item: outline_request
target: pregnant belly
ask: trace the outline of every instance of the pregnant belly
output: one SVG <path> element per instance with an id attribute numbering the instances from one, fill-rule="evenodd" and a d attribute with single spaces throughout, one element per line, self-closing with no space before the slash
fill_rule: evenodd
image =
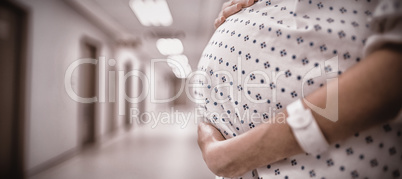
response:
<path id="1" fill-rule="evenodd" d="M 307 95 L 325 85 L 328 78 L 333 78 L 357 62 L 349 60 L 338 61 L 338 54 L 343 54 L 343 57 L 354 58 L 358 59 L 361 54 L 362 45 L 357 45 L 350 40 L 342 40 L 342 45 L 338 45 L 339 39 L 338 35 L 328 36 L 327 31 L 317 31 L 314 27 L 315 19 L 308 20 L 296 17 L 291 14 L 281 12 L 274 6 L 266 6 L 262 3 L 258 3 L 253 6 L 243 10 L 239 13 L 228 18 L 226 22 L 217 29 L 208 44 L 203 53 L 198 66 L 199 71 L 205 73 L 198 80 L 202 87 L 194 91 L 200 99 L 200 107 L 206 119 L 217 127 L 226 138 L 235 137 L 255 127 L 263 122 L 273 123 L 278 122 L 284 122 L 281 112 L 285 106 L 299 98 Z M 276 13 L 282 14 L 270 19 L 265 12 Z M 328 27 L 335 29 L 335 25 Z M 303 23 L 303 28 L 299 27 Z"/>
<path id="2" fill-rule="evenodd" d="M 298 99 L 306 96 L 325 85 L 328 78 L 335 78 L 359 61 L 362 55 L 363 44 L 352 39 L 366 39 L 369 34 L 367 29 L 354 30 L 350 28 L 346 30 L 336 23 L 327 23 L 323 17 L 313 16 L 318 9 L 308 8 L 311 18 L 304 18 L 303 11 L 297 11 L 303 8 L 304 4 L 299 4 L 297 9 L 294 5 L 294 1 L 265 1 L 269 4 L 262 1 L 228 18 L 226 22 L 217 29 L 206 47 L 199 62 L 198 69 L 204 74 L 199 77 L 200 88 L 195 88 L 194 93 L 198 96 L 200 108 L 206 120 L 216 126 L 226 139 L 232 138 L 240 135 L 263 123 L 281 123 L 286 122 L 282 113 L 285 106 Z M 277 174 L 269 166 L 259 169 L 257 174 L 249 172 L 245 178 L 254 178 L 258 176 L 272 176 Z M 297 157 L 300 167 L 317 160 L 303 154 Z M 361 22 L 365 17 L 358 15 L 350 16 L 348 20 Z M 290 161 L 284 161 L 274 165 L 276 167 L 289 165 Z M 347 31 L 346 36 L 355 38 L 345 38 L 340 36 L 346 34 L 343 30 Z M 317 168 L 326 166 L 317 163 Z M 317 21 L 320 17 L 322 21 Z M 303 165 L 301 161 L 306 161 Z"/>

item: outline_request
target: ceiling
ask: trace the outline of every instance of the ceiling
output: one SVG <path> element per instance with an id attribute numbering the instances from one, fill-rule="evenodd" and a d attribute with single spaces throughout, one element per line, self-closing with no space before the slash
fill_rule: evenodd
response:
<path id="1" fill-rule="evenodd" d="M 129 0 L 69 0 L 72 1 L 82 9 L 88 11 L 109 28 L 113 33 L 116 38 L 121 39 L 134 38 L 141 39 L 143 48 L 151 58 L 164 58 L 156 49 L 155 43 L 158 38 L 165 37 L 177 37 L 182 40 L 184 48 L 184 54 L 188 56 L 191 65 L 194 70 L 204 47 L 214 31 L 213 23 L 219 12 L 222 4 L 225 0 L 167 0 L 173 19 L 173 24 L 168 27 L 146 27 L 142 26 L 129 6 Z"/>

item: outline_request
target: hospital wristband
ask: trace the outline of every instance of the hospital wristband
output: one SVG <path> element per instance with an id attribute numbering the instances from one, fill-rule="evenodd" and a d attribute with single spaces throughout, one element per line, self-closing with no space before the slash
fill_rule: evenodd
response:
<path id="1" fill-rule="evenodd" d="M 319 127 L 310 110 L 311 109 L 304 109 L 303 105 L 300 99 L 297 100 L 286 107 L 288 113 L 288 117 L 286 120 L 288 124 L 291 128 L 296 139 L 303 150 L 307 153 L 316 155 L 322 153 L 328 149 L 329 145 L 321 131 Z"/>

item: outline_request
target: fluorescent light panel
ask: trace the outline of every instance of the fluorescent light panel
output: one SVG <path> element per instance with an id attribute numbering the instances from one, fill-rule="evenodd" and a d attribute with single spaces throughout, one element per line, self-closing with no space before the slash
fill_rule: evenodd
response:
<path id="1" fill-rule="evenodd" d="M 191 67 L 188 63 L 188 58 L 184 55 L 171 55 L 173 56 L 168 56 L 167 61 L 168 65 L 172 68 L 172 72 L 174 73 L 177 78 L 187 78 L 188 76 L 192 71 Z"/>
<path id="2" fill-rule="evenodd" d="M 175 38 L 160 38 L 162 39 L 158 39 L 156 43 L 157 48 L 162 55 L 178 55 L 183 53 L 183 45 L 181 41 L 179 39 Z"/>
<path id="3" fill-rule="evenodd" d="M 142 25 L 147 26 L 170 26 L 173 22 L 172 16 L 171 14 L 167 3 L 166 0 L 130 0 L 129 4 L 131 9 L 135 14 Z"/>

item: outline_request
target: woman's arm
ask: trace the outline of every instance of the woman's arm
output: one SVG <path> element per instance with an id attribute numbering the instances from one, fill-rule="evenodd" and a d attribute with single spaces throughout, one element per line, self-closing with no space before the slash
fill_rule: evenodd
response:
<path id="1" fill-rule="evenodd" d="M 329 143 L 344 139 L 352 135 L 357 131 L 361 131 L 389 120 L 396 116 L 401 107 L 402 101 L 402 60 L 401 45 L 388 45 L 388 46 L 374 52 L 358 64 L 351 68 L 340 76 L 338 85 L 339 95 L 339 109 L 338 113 L 339 119 L 337 122 L 333 122 L 319 115 L 312 110 L 314 116 L 324 135 Z M 212 172 L 219 176 L 230 177 L 240 176 L 246 172 L 256 168 L 282 159 L 303 152 L 296 140 L 289 126 L 285 123 L 264 123 L 245 133 L 229 140 L 225 140 L 216 128 L 208 124 L 203 123 L 199 125 L 198 132 L 199 135 L 198 142 L 203 154 L 204 159 Z M 324 108 L 326 103 L 326 88 L 333 88 L 334 84 L 330 83 L 325 87 L 321 88 L 306 97 L 309 102 L 319 107 Z M 304 105 L 306 109 L 309 106 Z"/>

